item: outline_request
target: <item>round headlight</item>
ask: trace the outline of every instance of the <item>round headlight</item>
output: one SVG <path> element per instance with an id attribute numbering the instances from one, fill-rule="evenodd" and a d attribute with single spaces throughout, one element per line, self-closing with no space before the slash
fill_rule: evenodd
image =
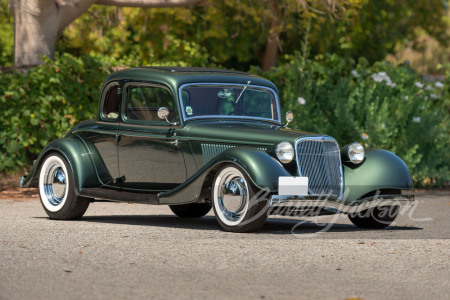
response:
<path id="1" fill-rule="evenodd" d="M 348 157 L 352 163 L 358 164 L 362 162 L 364 160 L 365 154 L 364 148 L 360 143 L 356 142 L 348 146 Z"/>
<path id="2" fill-rule="evenodd" d="M 285 141 L 278 144 L 275 151 L 278 159 L 283 163 L 287 163 L 291 162 L 294 157 L 294 150 L 292 145 L 291 144 L 291 143 Z"/>

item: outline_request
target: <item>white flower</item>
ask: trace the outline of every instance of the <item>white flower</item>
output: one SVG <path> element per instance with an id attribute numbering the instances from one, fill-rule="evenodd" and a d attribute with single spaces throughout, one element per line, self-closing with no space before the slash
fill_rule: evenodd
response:
<path id="1" fill-rule="evenodd" d="M 381 82 L 386 79 L 387 74 L 384 72 L 381 72 L 373 74 L 372 73 L 371 78 L 376 82 Z"/>
<path id="2" fill-rule="evenodd" d="M 381 128 L 384 128 L 382 129 L 386 128 L 386 127 L 385 123 L 382 123 Z"/>
<path id="3" fill-rule="evenodd" d="M 405 101 L 408 101 L 409 99 L 409 97 L 407 96 L 405 96 Z"/>
<path id="4" fill-rule="evenodd" d="M 361 133 L 361 138 L 364 140 L 368 140 L 369 139 L 369 135 L 367 133 L 363 133 L 362 135 Z"/>
<path id="5" fill-rule="evenodd" d="M 352 70 L 351 73 L 355 78 L 359 78 L 360 76 L 360 75 L 356 70 Z"/>
<path id="6" fill-rule="evenodd" d="M 392 88 L 396 87 L 396 83 L 394 83 L 390 80 L 386 82 L 386 85 L 392 87 Z"/>
<path id="7" fill-rule="evenodd" d="M 439 98 L 438 97 L 437 95 L 432 93 L 431 95 L 430 93 L 430 98 L 435 99 Z"/>
<path id="8" fill-rule="evenodd" d="M 425 108 L 425 106 L 421 106 L 421 109 L 424 110 Z"/>
<path id="9" fill-rule="evenodd" d="M 429 85 L 428 84 L 425 88 L 425 90 L 429 90 L 428 91 L 432 89 L 433 88 Z"/>
<path id="10" fill-rule="evenodd" d="M 393 83 L 389 76 L 385 73 L 387 72 L 381 72 L 373 74 L 372 73 L 371 78 L 376 82 L 380 82 L 385 81 L 387 86 L 395 87 L 396 85 L 396 83 Z"/>
<path id="11" fill-rule="evenodd" d="M 442 83 L 438 81 L 438 82 L 435 83 L 435 87 L 440 88 L 438 89 L 442 89 L 444 87 L 443 83 Z"/>
<path id="12" fill-rule="evenodd" d="M 298 97 L 297 102 L 298 100 L 299 105 L 305 105 L 306 104 L 306 100 L 302 97 Z"/>
<path id="13" fill-rule="evenodd" d="M 413 117 L 412 122 L 419 123 L 421 122 L 421 117 L 420 116 L 418 117 Z"/>
<path id="14" fill-rule="evenodd" d="M 424 85 L 420 82 L 415 82 L 415 86 L 419 88 L 423 88 Z"/>

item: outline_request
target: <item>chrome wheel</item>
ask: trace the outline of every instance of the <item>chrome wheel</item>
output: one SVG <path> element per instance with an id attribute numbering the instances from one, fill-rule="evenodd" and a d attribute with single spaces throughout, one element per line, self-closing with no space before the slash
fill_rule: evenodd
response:
<path id="1" fill-rule="evenodd" d="M 48 210 L 54 212 L 60 210 L 64 204 L 67 198 L 69 183 L 66 166 L 59 156 L 49 156 L 45 161 L 41 168 L 39 179 L 39 190 L 42 202 Z"/>
<path id="2" fill-rule="evenodd" d="M 214 202 L 218 216 L 221 220 L 221 221 L 230 226 L 237 225 L 243 220 L 248 209 L 249 199 L 248 186 L 243 174 L 235 168 L 230 167 L 222 170 L 215 181 L 214 190 Z"/>
<path id="3" fill-rule="evenodd" d="M 47 173 L 44 179 L 44 187 L 45 193 L 50 203 L 55 206 L 59 205 L 62 201 L 66 192 L 66 176 L 62 167 L 56 164 L 49 166 Z"/>

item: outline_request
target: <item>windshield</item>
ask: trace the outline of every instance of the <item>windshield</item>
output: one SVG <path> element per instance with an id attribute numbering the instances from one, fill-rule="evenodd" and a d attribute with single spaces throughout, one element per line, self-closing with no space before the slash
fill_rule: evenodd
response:
<path id="1" fill-rule="evenodd" d="M 263 119 L 273 121 L 280 122 L 279 113 L 278 101 L 274 91 L 268 88 L 250 85 L 228 84 L 189 84 L 181 87 L 180 93 L 183 115 L 185 119 L 196 118 L 218 117 L 223 118 L 234 118 Z"/>

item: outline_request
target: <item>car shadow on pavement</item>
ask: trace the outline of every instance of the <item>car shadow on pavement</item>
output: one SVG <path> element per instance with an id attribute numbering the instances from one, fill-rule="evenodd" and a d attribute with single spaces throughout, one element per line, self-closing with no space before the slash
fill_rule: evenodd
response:
<path id="1" fill-rule="evenodd" d="M 200 218 L 191 219 L 187 218 L 181 218 L 169 215 L 106 215 L 102 216 L 86 216 L 75 222 L 87 222 L 115 224 L 161 227 L 200 230 L 221 230 L 214 216 L 207 216 Z M 380 230 L 362 229 L 351 224 L 333 223 L 321 222 L 323 223 L 317 223 L 307 220 L 307 218 L 301 219 L 284 219 L 271 217 L 266 222 L 263 228 L 256 233 L 269 234 L 309 234 L 324 231 L 325 227 L 327 232 L 351 232 L 374 231 Z M 398 226 L 392 225 L 383 230 L 398 231 L 422 230 L 424 228 L 409 226 Z"/>
<path id="2" fill-rule="evenodd" d="M 268 234 L 281 234 L 292 233 L 300 235 L 305 234 L 305 235 L 323 232 L 338 232 L 342 233 L 351 232 L 365 232 L 369 231 L 376 232 L 381 229 L 367 229 L 359 228 L 352 224 L 338 223 L 339 222 L 334 223 L 322 222 L 317 223 L 309 220 L 306 218 L 296 220 L 290 219 L 285 219 L 269 218 L 267 221 L 262 231 Z M 391 225 L 380 231 L 408 231 L 422 230 L 423 228 L 411 226 L 405 226 Z"/>

